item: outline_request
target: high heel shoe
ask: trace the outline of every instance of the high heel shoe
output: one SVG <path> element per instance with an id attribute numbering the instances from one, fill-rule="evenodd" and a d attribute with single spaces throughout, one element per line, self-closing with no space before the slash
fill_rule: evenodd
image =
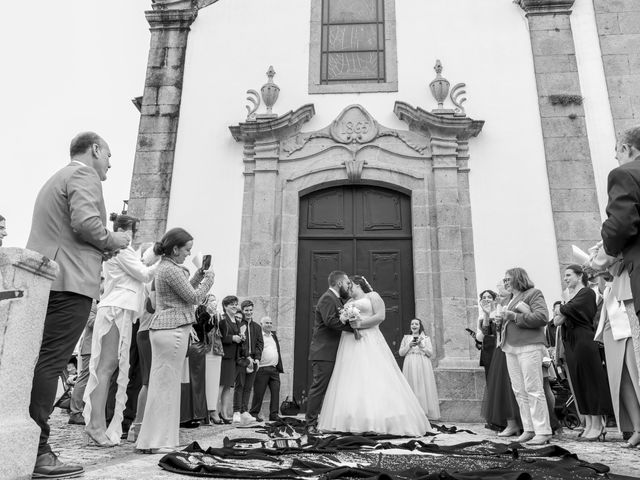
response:
<path id="1" fill-rule="evenodd" d="M 639 444 L 640 446 L 640 432 L 634 432 L 634 433 L 622 446 L 622 448 L 634 448 L 638 447 Z"/>
<path id="2" fill-rule="evenodd" d="M 577 441 L 584 442 L 591 442 L 600 441 L 605 442 L 606 440 L 605 439 L 607 431 L 605 426 L 601 427 L 600 433 L 594 437 L 588 437 L 583 435 L 583 436 L 577 439 Z"/>
<path id="3" fill-rule="evenodd" d="M 549 434 L 537 434 L 530 440 L 526 442 L 527 447 L 528 446 L 533 445 L 541 445 L 548 444 L 550 443 L 551 435 Z"/>
<path id="4" fill-rule="evenodd" d="M 114 447 L 116 444 L 108 440 L 104 441 L 99 441 L 88 432 L 85 430 L 83 433 L 83 446 L 95 446 L 103 448 L 107 448 Z"/>
<path id="5" fill-rule="evenodd" d="M 496 435 L 499 437 L 508 437 L 515 436 L 518 434 L 519 430 L 517 427 L 507 427 Z"/>
<path id="6" fill-rule="evenodd" d="M 211 423 L 218 425 L 223 424 L 223 420 L 222 420 L 217 412 L 215 410 L 211 412 L 209 416 Z"/>
<path id="7" fill-rule="evenodd" d="M 230 419 L 226 418 L 221 415 L 220 414 L 220 418 L 222 422 L 222 423 L 226 424 L 230 424 L 232 423 L 232 419 Z"/>

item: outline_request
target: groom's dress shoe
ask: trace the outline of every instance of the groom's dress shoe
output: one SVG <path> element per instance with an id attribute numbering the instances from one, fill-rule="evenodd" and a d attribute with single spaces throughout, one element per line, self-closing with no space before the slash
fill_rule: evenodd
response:
<path id="1" fill-rule="evenodd" d="M 31 478 L 36 479 L 72 478 L 82 475 L 84 471 L 83 467 L 78 465 L 66 465 L 61 462 L 54 453 L 49 452 L 39 455 L 37 457 L 33 473 Z"/>

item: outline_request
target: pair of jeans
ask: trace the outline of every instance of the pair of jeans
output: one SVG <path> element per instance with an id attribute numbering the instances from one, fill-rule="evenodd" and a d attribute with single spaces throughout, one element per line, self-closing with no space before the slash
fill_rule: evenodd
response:
<path id="1" fill-rule="evenodd" d="M 245 367 L 237 365 L 236 368 L 236 380 L 234 392 L 233 408 L 234 412 L 238 412 L 242 413 L 249 410 L 248 409 L 249 400 L 254 383 L 256 374 L 255 370 L 251 373 L 247 373 Z"/>
<path id="2" fill-rule="evenodd" d="M 48 442 L 50 431 L 48 420 L 53 410 L 59 377 L 63 372 L 73 353 L 74 348 L 77 343 L 88 320 L 92 302 L 92 298 L 72 292 L 51 291 L 49 296 L 39 357 L 35 367 L 29 408 L 29 412 L 31 417 L 41 429 L 37 455 L 52 452 Z"/>

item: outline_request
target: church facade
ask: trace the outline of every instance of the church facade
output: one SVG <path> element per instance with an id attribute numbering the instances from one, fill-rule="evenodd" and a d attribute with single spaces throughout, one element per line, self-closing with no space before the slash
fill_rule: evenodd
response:
<path id="1" fill-rule="evenodd" d="M 633 92 L 640 83 L 640 58 L 637 54 L 639 4 L 626 0 L 484 0 L 273 0 L 156 0 L 147 15 L 151 30 L 151 40 L 130 198 L 130 212 L 143 220 L 139 241 L 157 240 L 168 227 L 183 226 L 195 236 L 194 251 L 213 254 L 218 299 L 231 293 L 255 301 L 255 316 L 271 315 L 280 339 L 285 370 L 281 393 L 304 400 L 309 379 L 308 353 L 314 304 L 326 288 L 327 273 L 337 269 L 364 275 L 385 300 L 387 315 L 381 329 L 395 354 L 412 318 L 421 318 L 435 346 L 434 361 L 444 420 L 478 420 L 484 384 L 474 343 L 464 328 L 476 329 L 478 291 L 494 287 L 508 267 L 524 266 L 551 305 L 561 294 L 560 270 L 571 262 L 571 245 L 588 248 L 597 241 L 606 202 L 606 174 L 614 166 L 615 135 L 634 123 L 640 104 Z"/>

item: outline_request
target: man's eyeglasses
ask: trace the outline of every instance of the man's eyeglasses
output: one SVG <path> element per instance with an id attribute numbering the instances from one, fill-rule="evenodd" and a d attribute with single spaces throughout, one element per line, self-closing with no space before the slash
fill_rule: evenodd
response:
<path id="1" fill-rule="evenodd" d="M 511 278 L 504 278 L 503 277 L 502 282 L 506 284 L 506 283 L 510 283 L 511 282 Z"/>

